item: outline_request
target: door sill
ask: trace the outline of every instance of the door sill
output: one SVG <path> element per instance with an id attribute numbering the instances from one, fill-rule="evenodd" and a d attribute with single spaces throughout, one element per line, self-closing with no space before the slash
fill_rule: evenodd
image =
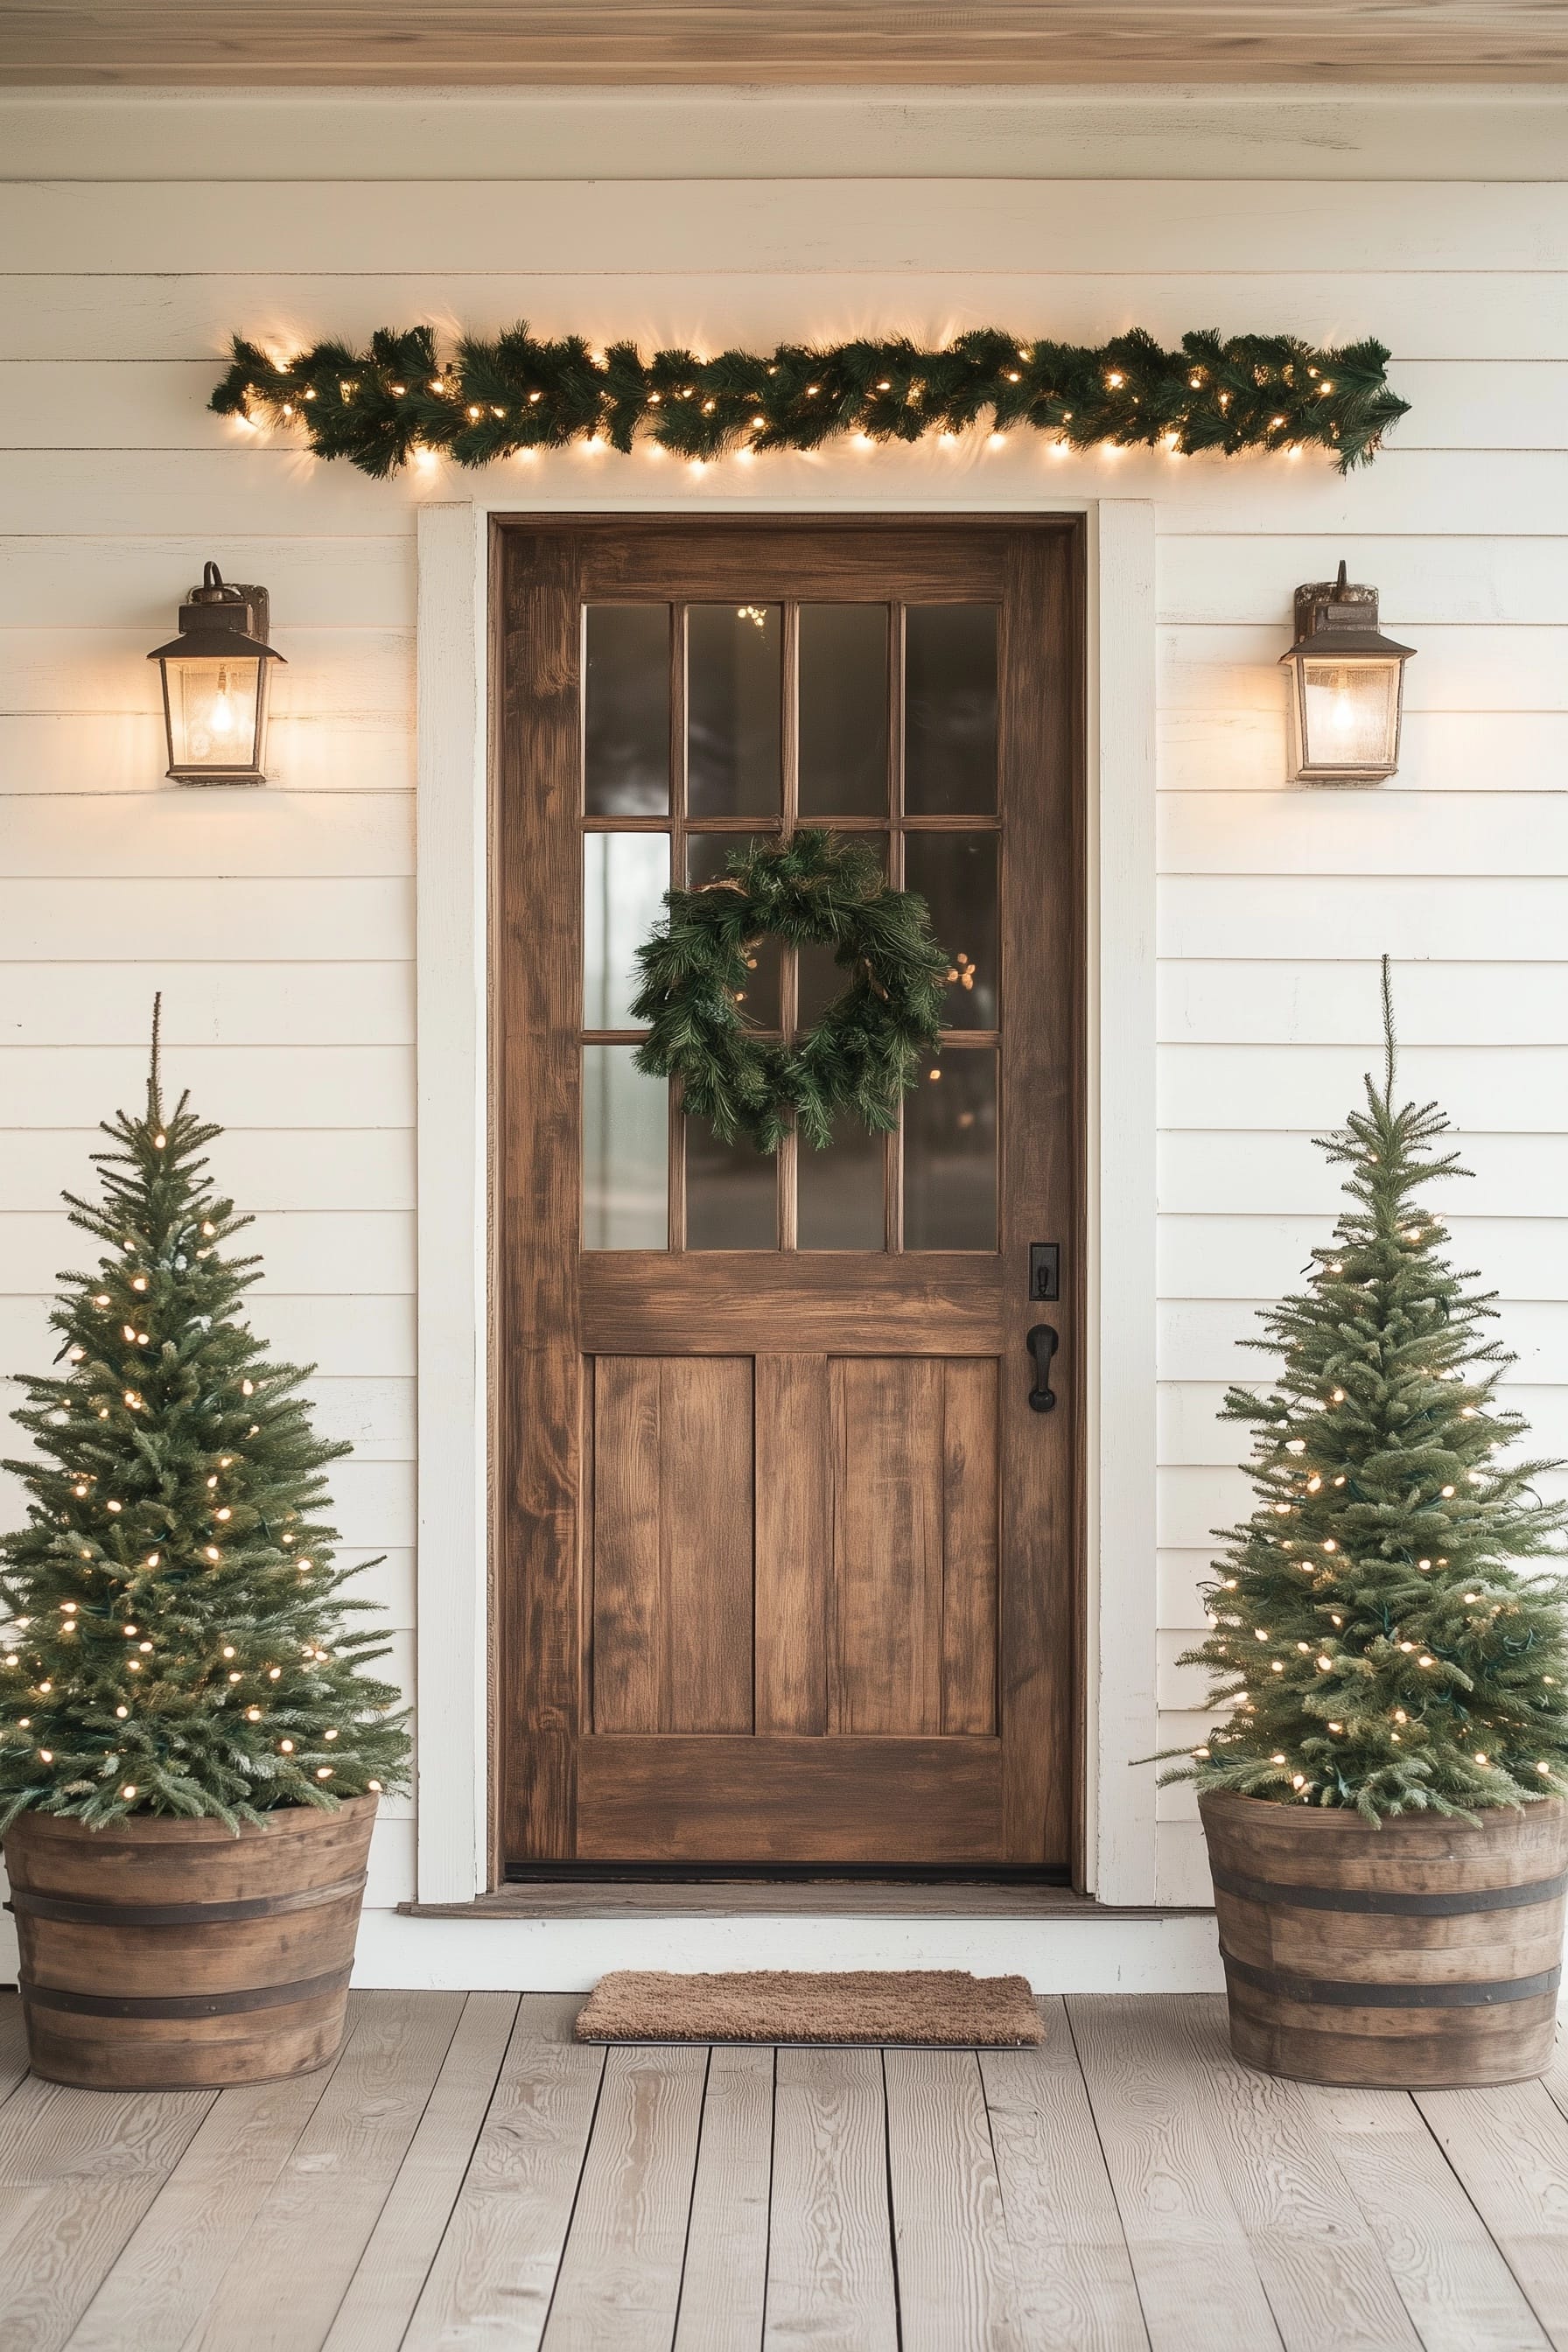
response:
<path id="1" fill-rule="evenodd" d="M 1037 1883 L 958 1882 L 903 1884 L 861 1880 L 771 1881 L 767 1879 L 647 1881 L 607 1879 L 596 1881 L 513 1882 L 464 1903 L 399 1903 L 398 1912 L 415 1917 L 521 1920 L 554 1917 L 611 1917 L 628 1915 L 693 1916 L 843 1916 L 861 1917 L 1019 1917 L 1089 1920 L 1200 1916 L 1204 1906 L 1110 1906 L 1064 1886 Z"/>

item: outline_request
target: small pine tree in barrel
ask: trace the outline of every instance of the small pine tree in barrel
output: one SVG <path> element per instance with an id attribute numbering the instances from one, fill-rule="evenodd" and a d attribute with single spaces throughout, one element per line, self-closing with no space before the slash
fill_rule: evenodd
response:
<path id="1" fill-rule="evenodd" d="M 144 1115 L 106 1121 L 98 1202 L 66 1195 L 72 1223 L 102 1248 L 96 1273 L 68 1276 L 50 1319 L 60 1339 L 60 1376 L 24 1378 L 26 1403 L 13 1416 L 34 1440 L 33 1456 L 6 1464 L 29 1496 L 25 1524 L 0 1543 L 0 1829 L 31 1808 L 99 1825 L 131 1815 L 213 1816 L 237 1830 L 280 1806 L 335 1807 L 341 1798 L 395 1789 L 407 1778 L 408 1739 L 395 1688 L 363 1672 L 385 1645 L 353 1618 L 374 1604 L 341 1594 L 352 1569 L 335 1567 L 325 1467 L 351 1449 L 316 1437 L 300 1391 L 304 1370 L 270 1361 L 240 1312 L 261 1263 L 228 1246 L 250 1221 L 217 1193 L 204 1155 L 221 1129 L 195 1117 L 186 1096 L 164 1117 L 156 1011 Z"/>
<path id="2" fill-rule="evenodd" d="M 1210 1706 L 1228 1712 L 1173 1778 L 1264 1800 L 1354 1809 L 1368 1820 L 1420 1810 L 1461 1816 L 1568 1791 L 1568 1588 L 1556 1571 L 1568 1507 L 1538 1498 L 1532 1483 L 1552 1465 L 1519 1456 L 1525 1422 L 1499 1401 L 1499 1381 L 1513 1360 L 1488 1332 L 1495 1299 L 1448 1264 L 1447 1229 L 1417 1197 L 1433 1180 L 1468 1173 L 1433 1146 L 1449 1124 L 1435 1105 L 1395 1104 L 1396 1052 L 1387 959 L 1384 960 L 1384 1084 L 1366 1078 L 1366 1107 L 1319 1147 L 1346 1170 L 1347 1207 L 1329 1245 L 1313 1249 L 1310 1287 L 1263 1314 L 1268 1338 L 1247 1343 L 1282 1355 L 1282 1370 L 1267 1394 L 1232 1387 L 1223 1411 L 1253 1427 L 1254 1513 L 1232 1530 L 1206 1597 L 1213 1631 L 1183 1660 L 1210 1670 Z"/>

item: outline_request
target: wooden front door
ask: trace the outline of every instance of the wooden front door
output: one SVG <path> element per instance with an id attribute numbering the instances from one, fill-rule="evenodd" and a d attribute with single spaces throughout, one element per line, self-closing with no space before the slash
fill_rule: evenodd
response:
<path id="1" fill-rule="evenodd" d="M 1079 1265 L 1081 528 L 1069 520 L 635 518 L 512 520 L 499 526 L 497 820 L 499 1666 L 502 1864 L 1068 1869 L 1075 1811 L 1081 1318 Z M 830 1150 L 727 1148 L 634 1065 L 634 956 L 671 883 L 711 880 L 733 847 L 812 822 L 868 838 L 896 880 L 922 891 L 954 971 L 943 1043 L 889 1139 L 847 1121 Z M 838 986 L 827 952 L 762 946 L 745 1011 L 763 1031 L 807 1024 Z M 1054 1411 L 1031 1410 L 1030 1330 L 1055 1330 Z M 1060 1297 L 1031 1299 L 1032 1244 L 1060 1247 Z"/>

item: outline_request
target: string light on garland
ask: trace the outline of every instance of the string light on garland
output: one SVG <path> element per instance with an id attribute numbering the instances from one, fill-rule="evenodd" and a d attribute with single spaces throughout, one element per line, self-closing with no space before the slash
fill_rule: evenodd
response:
<path id="1" fill-rule="evenodd" d="M 1163 447 L 1173 454 L 1326 451 L 1343 473 L 1371 461 L 1408 405 L 1386 383 L 1387 349 L 1372 339 L 1321 351 L 1293 337 L 1188 332 L 1174 351 L 1137 329 L 1097 347 L 1017 339 L 994 328 L 972 330 L 936 348 L 901 338 L 813 347 L 783 343 L 768 355 L 732 349 L 708 359 L 678 348 L 644 354 L 630 342 L 595 352 L 580 336 L 542 341 L 521 324 L 492 340 L 465 336 L 449 363 L 439 361 L 431 327 L 377 331 L 363 353 L 333 340 L 285 358 L 236 335 L 231 363 L 208 402 L 215 413 L 303 429 L 311 450 L 380 478 L 446 457 L 470 468 L 542 448 L 647 446 L 682 456 L 697 470 L 730 452 L 814 451 L 840 437 L 862 445 L 914 444 L 931 435 L 949 446 L 964 430 L 984 425 L 994 445 L 1019 427 L 1047 435 L 1061 449 Z"/>

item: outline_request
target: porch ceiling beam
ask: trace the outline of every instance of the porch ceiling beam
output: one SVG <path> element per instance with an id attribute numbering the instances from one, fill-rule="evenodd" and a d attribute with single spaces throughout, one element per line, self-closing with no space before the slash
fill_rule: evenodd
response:
<path id="1" fill-rule="evenodd" d="M 1315 86 L 1414 82 L 1513 83 L 1568 80 L 1568 16 L 1556 0 L 1385 0 L 1373 11 L 1361 0 L 994 0 L 968 7 L 931 0 L 556 0 L 553 5 L 472 5 L 472 0 L 275 0 L 262 12 L 219 11 L 201 0 L 19 0 L 0 16 L 0 85 L 361 86 L 669 84 L 1303 83 Z"/>

